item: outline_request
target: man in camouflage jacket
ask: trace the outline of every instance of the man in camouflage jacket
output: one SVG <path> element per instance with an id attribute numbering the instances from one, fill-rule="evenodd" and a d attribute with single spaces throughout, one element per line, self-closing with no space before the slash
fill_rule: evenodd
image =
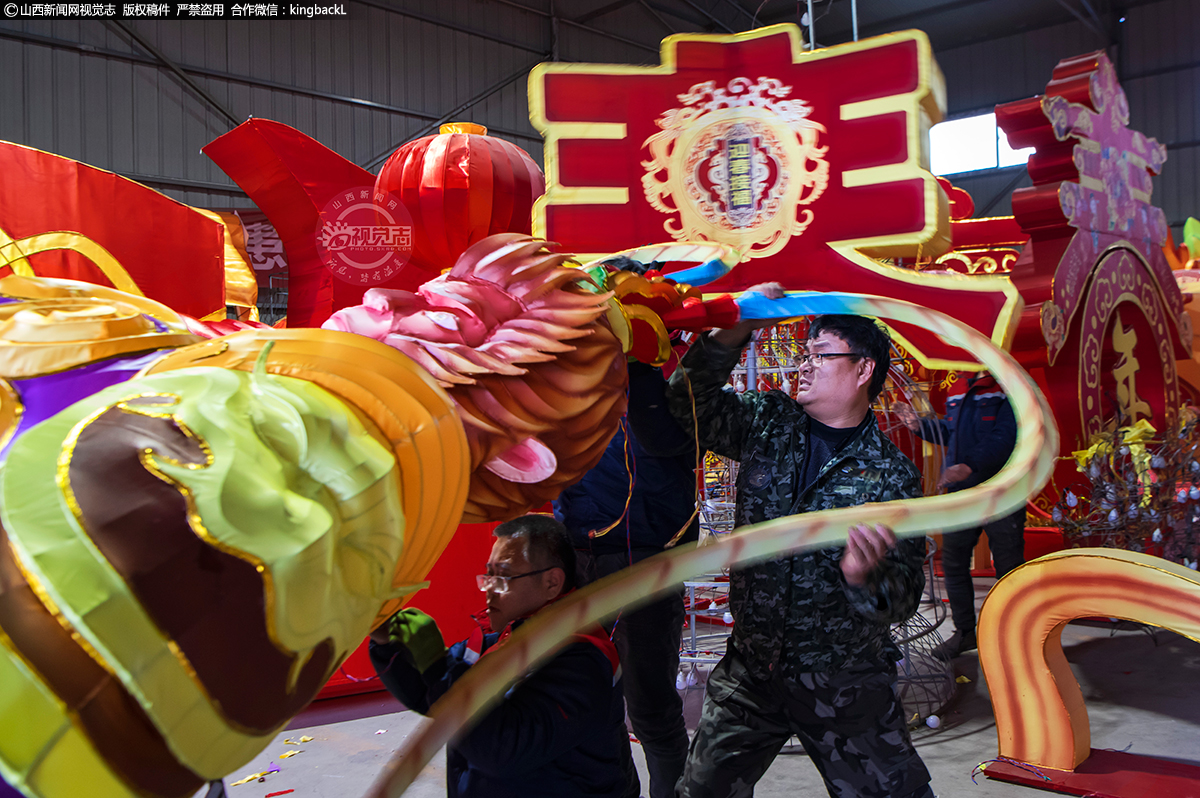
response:
<path id="1" fill-rule="evenodd" d="M 928 772 L 911 744 L 902 708 L 894 693 L 898 652 L 889 637 L 889 626 L 913 614 L 923 591 L 924 540 L 895 540 L 889 529 L 858 527 L 851 530 L 848 546 L 813 551 L 736 570 L 730 576 L 730 609 L 735 621 L 727 653 L 710 676 L 703 713 L 677 793 L 685 798 L 752 795 L 754 786 L 788 738 L 797 735 L 823 776 L 831 796 L 931 797 Z M 885 330 L 866 318 L 822 317 L 812 324 L 808 358 L 800 367 L 799 402 L 778 391 L 736 393 L 725 386 L 755 323 L 702 337 L 685 356 L 668 392 L 671 409 L 686 430 L 695 422 L 701 445 L 739 463 L 735 525 L 740 526 L 798 513 L 921 496 L 920 476 L 913 465 L 881 432 L 868 406 L 883 387 L 891 346 Z M 771 297 L 781 292 L 773 283 L 753 288 Z"/>

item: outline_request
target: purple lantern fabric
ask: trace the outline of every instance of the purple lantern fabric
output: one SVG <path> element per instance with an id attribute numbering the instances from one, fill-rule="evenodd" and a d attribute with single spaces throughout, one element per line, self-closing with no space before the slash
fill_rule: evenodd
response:
<path id="1" fill-rule="evenodd" d="M 165 355 L 167 351 L 156 351 L 98 361 L 66 371 L 9 382 L 20 397 L 22 412 L 16 431 L 0 452 L 0 459 L 4 458 L 17 438 L 36 424 L 49 418 L 74 403 L 109 386 L 128 380 L 144 367 Z"/>

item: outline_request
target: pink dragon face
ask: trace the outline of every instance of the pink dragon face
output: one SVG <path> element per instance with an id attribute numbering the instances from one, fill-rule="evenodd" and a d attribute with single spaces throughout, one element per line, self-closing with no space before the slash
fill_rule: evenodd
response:
<path id="1" fill-rule="evenodd" d="M 622 346 L 604 319 L 609 294 L 582 287 L 578 270 L 563 265 L 569 256 L 550 253 L 544 243 L 519 234 L 502 234 L 485 239 L 467 250 L 449 272 L 422 285 L 416 293 L 372 288 L 364 297 L 364 305 L 339 311 L 323 326 L 379 339 L 413 359 L 433 375 L 456 402 L 471 448 L 473 474 L 463 522 L 502 520 L 538 508 L 597 463 L 625 409 L 626 374 Z"/>

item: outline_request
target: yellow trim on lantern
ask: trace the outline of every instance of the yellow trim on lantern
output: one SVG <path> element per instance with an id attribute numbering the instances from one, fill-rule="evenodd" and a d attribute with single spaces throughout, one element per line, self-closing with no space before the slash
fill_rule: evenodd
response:
<path id="1" fill-rule="evenodd" d="M 557 158 L 545 157 L 545 179 L 548 192 L 536 200 L 535 207 L 542 205 L 552 185 L 556 192 L 556 204 L 626 204 L 630 200 L 628 187 L 565 187 L 560 182 Z M 621 140 L 627 136 L 627 123 L 572 122 L 554 123 L 552 129 L 543 131 L 545 153 L 552 149 L 556 154 L 559 141 L 565 139 Z M 539 65 L 535 70 L 545 65 Z"/>
<path id="2" fill-rule="evenodd" d="M 24 414 L 24 405 L 19 395 L 8 380 L 0 379 L 0 450 L 7 446 L 12 440 Z"/>
<path id="3" fill-rule="evenodd" d="M 474 123 L 464 122 L 455 122 L 451 123 L 443 124 L 439 127 L 439 134 L 463 134 L 486 135 L 488 131 L 486 126 Z"/>
<path id="4" fill-rule="evenodd" d="M 252 267 L 238 247 L 235 240 L 237 236 L 231 225 L 236 224 L 240 227 L 241 223 L 236 214 L 221 214 L 196 207 L 196 211 L 221 225 L 224 231 L 223 264 L 224 304 L 246 309 L 242 318 L 256 322 L 260 320 L 257 306 L 258 284 Z M 208 321 L 226 319 L 225 310 L 222 308 L 205 316 L 203 320 Z"/>
<path id="5" fill-rule="evenodd" d="M 627 137 L 627 123 L 583 122 L 559 122 L 554 124 L 554 130 L 553 135 L 556 140 L 567 139 L 621 140 Z"/>
<path id="6" fill-rule="evenodd" d="M 1120 240 L 1109 245 L 1097 255 L 1082 280 L 1069 314 L 1064 314 L 1064 330 L 1068 332 L 1083 303 L 1082 298 L 1086 295 L 1088 287 L 1096 275 L 1097 267 L 1108 258 L 1123 250 L 1128 252 L 1137 259 L 1161 298 L 1165 315 L 1171 322 L 1177 336 L 1171 343 L 1177 343 L 1186 350 L 1190 350 L 1190 344 L 1182 340 L 1182 332 L 1179 327 L 1180 320 L 1168 303 L 1169 296 L 1151 265 L 1140 251 L 1126 240 Z M 1050 365 L 1054 364 L 1063 348 L 1061 344 L 1057 347 L 1048 346 L 1048 357 Z M 1057 301 L 1057 291 L 1051 297 Z M 1062 343 L 1066 341 L 1065 336 Z"/>
<path id="7" fill-rule="evenodd" d="M 118 290 L 141 297 L 145 295 L 122 265 L 103 247 L 83 234 L 69 231 L 46 232 L 15 241 L 0 229 L 0 240 L 6 241 L 0 248 L 0 266 L 10 266 L 14 273 L 27 277 L 37 276 L 25 257 L 42 252 L 56 250 L 74 251 L 92 262 Z"/>
<path id="8" fill-rule="evenodd" d="M 72 712 L 4 632 L 0 629 L 0 776 L 19 792 L 46 798 L 74 798 L 81 795 L 98 798 L 137 798 L 138 793 L 122 782 L 91 744 L 82 728 L 76 713 Z"/>
<path id="9" fill-rule="evenodd" d="M 555 205 L 606 204 L 624 205 L 629 202 L 629 189 L 625 187 L 564 187 L 560 186 L 557 189 Z M 541 203 L 541 198 L 537 201 Z"/>
<path id="10" fill-rule="evenodd" d="M 78 522 L 75 507 L 67 514 L 53 513 L 34 531 L 3 515 L 15 561 L 35 594 L 57 620 L 98 664 L 119 679 L 159 729 L 167 730 L 163 737 L 179 762 L 205 779 L 219 778 L 249 760 L 274 736 L 274 730 L 261 734 L 242 730 L 224 717 L 173 640 L 164 636 Z M 42 559 L 54 559 L 64 545 L 80 556 L 75 580 L 65 595 L 62 585 L 51 583 L 44 574 Z M 56 481 L 73 448 L 74 440 L 65 442 L 60 457 L 50 462 L 45 478 Z M 104 408 L 75 425 L 77 431 L 109 408 Z M 99 604 L 81 599 L 88 595 L 105 597 Z"/>

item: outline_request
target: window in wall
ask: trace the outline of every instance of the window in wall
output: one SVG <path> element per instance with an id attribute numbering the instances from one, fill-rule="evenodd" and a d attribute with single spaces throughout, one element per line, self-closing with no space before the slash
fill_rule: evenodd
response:
<path id="1" fill-rule="evenodd" d="M 1009 146 L 1006 135 L 996 125 L 994 114 L 990 113 L 947 121 L 934 126 L 930 129 L 931 170 L 934 174 L 941 175 L 960 173 L 1023 164 L 1034 148 L 1015 150 Z"/>

